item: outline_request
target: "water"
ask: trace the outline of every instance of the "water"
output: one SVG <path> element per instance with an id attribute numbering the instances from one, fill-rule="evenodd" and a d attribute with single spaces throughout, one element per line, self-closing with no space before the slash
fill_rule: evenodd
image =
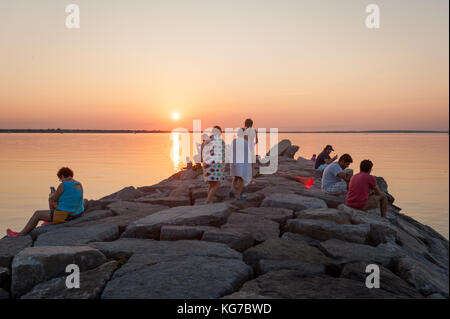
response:
<path id="1" fill-rule="evenodd" d="M 151 185 L 173 174 L 179 165 L 180 157 L 171 148 L 173 140 L 169 134 L 0 134 L 0 229 L 2 233 L 8 226 L 19 231 L 35 209 L 47 209 L 47 200 L 50 186 L 57 186 L 58 182 L 56 172 L 62 165 L 71 167 L 75 172 L 75 178 L 83 183 L 86 199 L 98 199 L 129 185 L 138 186 Z M 429 225 L 448 238 L 449 230 L 449 173 L 448 134 L 323 134 L 301 134 L 288 133 L 279 135 L 279 139 L 287 138 L 301 148 L 296 155 L 308 158 L 314 153 L 318 154 L 326 144 L 331 144 L 339 155 L 346 153 L 352 154 L 354 162 L 351 166 L 357 173 L 361 159 L 371 159 L 374 163 L 373 174 L 384 177 L 389 185 L 389 191 L 396 199 L 395 204 L 402 208 L 403 212 L 425 224 Z"/>

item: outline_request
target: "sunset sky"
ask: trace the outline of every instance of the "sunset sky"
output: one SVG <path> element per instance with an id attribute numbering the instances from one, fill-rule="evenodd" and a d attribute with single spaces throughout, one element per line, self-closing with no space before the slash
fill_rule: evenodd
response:
<path id="1" fill-rule="evenodd" d="M 282 130 L 342 130 L 411 129 L 448 130 L 449 103 L 449 2 L 445 0 L 309 0 L 68 0 L 0 0 L 0 128 L 162 129 L 166 131 L 178 126 L 192 129 L 192 119 L 200 119 L 205 127 L 218 124 L 224 127 L 238 127 L 247 116 L 253 118 L 257 127 L 276 127 Z M 381 10 L 381 29 L 367 29 L 365 6 L 370 3 L 377 3 Z M 67 29 L 65 6 L 71 3 L 79 4 L 81 13 L 81 29 Z"/>

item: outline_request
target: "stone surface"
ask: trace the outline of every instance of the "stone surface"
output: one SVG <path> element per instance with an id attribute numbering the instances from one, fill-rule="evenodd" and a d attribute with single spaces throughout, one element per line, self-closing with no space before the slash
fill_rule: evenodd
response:
<path id="1" fill-rule="evenodd" d="M 414 287 L 424 295 L 427 296 L 436 293 L 441 294 L 447 298 L 449 297 L 449 281 L 448 272 L 440 271 L 437 267 L 433 268 L 409 257 L 402 257 L 395 260 L 395 272 L 399 277 L 403 279 Z"/>
<path id="2" fill-rule="evenodd" d="M 202 236 L 205 231 L 214 230 L 216 227 L 204 226 L 185 226 L 170 225 L 166 226 L 162 226 L 160 234 L 160 240 L 166 240 L 170 241 L 181 240 L 191 240 L 195 239 L 200 240 Z"/>
<path id="3" fill-rule="evenodd" d="M 279 156 L 283 154 L 292 144 L 291 144 L 290 140 L 284 139 L 274 146 L 267 152 L 266 156 L 272 155 L 276 155 L 275 154 Z"/>
<path id="4" fill-rule="evenodd" d="M 246 199 L 242 200 L 233 199 L 235 200 L 230 199 L 230 203 L 235 207 L 239 208 L 240 209 L 244 209 L 252 207 L 259 207 L 264 197 L 262 194 L 258 193 L 246 193 L 244 189 L 245 196 L 246 194 Z"/>
<path id="5" fill-rule="evenodd" d="M 139 212 L 143 214 L 144 216 L 149 215 L 154 213 L 168 208 L 168 206 L 151 204 L 138 202 L 118 201 L 108 205 L 108 208 L 117 215 L 127 215 L 131 213 Z"/>
<path id="6" fill-rule="evenodd" d="M 378 265 L 380 269 L 380 288 L 394 294 L 398 296 L 403 296 L 411 298 L 424 298 L 419 292 L 406 282 L 397 276 L 388 269 L 380 265 Z M 363 282 L 365 283 L 367 277 L 369 273 L 365 271 L 369 263 L 365 262 L 360 262 L 358 263 L 350 263 L 345 265 L 342 271 L 341 276 L 342 277 Z"/>
<path id="7" fill-rule="evenodd" d="M 294 260 L 267 260 L 261 259 L 258 263 L 256 267 L 256 274 L 260 275 L 264 274 L 270 271 L 281 270 L 295 270 L 305 276 L 311 276 L 325 273 L 325 269 L 326 269 L 325 265 L 317 264 L 306 263 Z"/>
<path id="8" fill-rule="evenodd" d="M 300 189 L 295 192 L 296 193 L 300 195 L 318 198 L 324 200 L 329 208 L 336 208 L 341 204 L 345 203 L 345 199 L 341 197 L 331 195 L 323 193 L 320 189 Z"/>
<path id="9" fill-rule="evenodd" d="M 106 257 L 118 259 L 122 257 L 128 258 L 135 254 L 157 254 L 183 256 L 203 256 L 225 258 L 243 259 L 241 254 L 222 243 L 208 242 L 204 241 L 192 240 L 166 241 L 160 241 L 148 239 L 122 238 L 113 242 L 107 242 L 89 243 L 90 246 L 97 249 L 103 253 Z"/>
<path id="10" fill-rule="evenodd" d="M 113 272 L 117 269 L 118 263 L 115 261 L 111 261 L 105 263 L 94 269 L 83 272 L 80 273 L 80 287 L 78 288 L 68 289 L 66 285 L 66 278 L 65 276 L 52 279 L 51 280 L 37 285 L 29 292 L 21 297 L 21 299 L 95 299 L 99 298 L 107 282 L 111 279 Z"/>
<path id="11" fill-rule="evenodd" d="M 251 233 L 241 228 L 227 228 L 223 229 L 219 229 L 207 231 L 203 233 L 202 240 L 205 241 L 223 243 L 236 250 L 241 252 L 253 246 L 254 242 L 254 239 Z"/>
<path id="12" fill-rule="evenodd" d="M 5 237 L 0 240 L 0 267 L 10 268 L 13 257 L 21 251 L 26 248 L 32 246 L 32 240 L 31 236 L 19 236 L 17 237 Z"/>
<path id="13" fill-rule="evenodd" d="M 327 208 L 321 208 L 317 209 L 309 209 L 301 211 L 295 213 L 295 218 L 304 219 L 310 219 L 330 221 L 334 222 L 338 224 L 351 224 L 351 220 L 349 216 L 343 212 L 337 209 Z"/>
<path id="14" fill-rule="evenodd" d="M 293 145 L 292 145 L 286 149 L 281 155 L 290 158 L 294 158 L 295 155 L 299 149 L 299 146 Z"/>
<path id="15" fill-rule="evenodd" d="M 232 213 L 228 219 L 227 223 L 221 227 L 224 229 L 231 228 L 238 228 L 246 231 L 250 233 L 256 242 L 259 243 L 271 238 L 278 238 L 280 231 L 280 225 L 273 221 L 256 216 L 247 214 L 237 213 Z"/>
<path id="16" fill-rule="evenodd" d="M 320 240 L 327 240 L 332 238 L 341 239 L 341 240 L 359 243 L 365 243 L 367 237 L 370 231 L 370 225 L 368 224 L 352 225 L 338 224 L 329 221 L 311 220 L 293 219 L 287 221 L 285 229 L 286 231 L 305 235 Z"/>
<path id="17" fill-rule="evenodd" d="M 261 206 L 264 207 L 276 207 L 290 209 L 297 211 L 314 208 L 327 208 L 325 201 L 316 198 L 298 195 L 292 194 L 276 193 L 270 195 L 264 199 Z"/>
<path id="18" fill-rule="evenodd" d="M 10 295 L 9 292 L 2 288 L 0 288 L 0 300 L 3 300 L 10 299 Z"/>
<path id="19" fill-rule="evenodd" d="M 139 190 L 132 186 L 128 186 L 130 187 L 126 187 L 121 190 L 117 192 L 102 198 L 99 200 L 130 200 L 135 199 L 143 195 Z"/>
<path id="20" fill-rule="evenodd" d="M 380 244 L 379 246 L 375 247 L 367 245 L 346 242 L 335 239 L 331 239 L 319 244 L 322 250 L 327 252 L 328 255 L 345 263 L 362 261 L 368 263 L 374 263 L 380 265 L 386 266 L 390 264 L 392 258 L 396 257 L 402 254 L 400 248 L 393 245 Z"/>
<path id="21" fill-rule="evenodd" d="M 135 270 L 118 275 L 115 274 L 104 290 L 101 298 L 107 299 L 204 299 L 219 298 L 236 290 L 246 281 L 250 279 L 252 275 L 250 267 L 240 260 L 210 257 L 188 256 L 165 256 L 157 258 L 147 255 L 142 263 L 135 263 Z M 133 264 L 131 258 L 129 263 Z"/>
<path id="22" fill-rule="evenodd" d="M 65 274 L 66 266 L 70 264 L 74 264 L 78 265 L 81 271 L 92 269 L 98 267 L 106 261 L 105 256 L 99 251 L 91 247 L 79 246 L 81 247 L 73 246 L 69 247 L 59 246 L 46 246 L 42 247 L 32 247 L 22 250 L 14 259 L 12 265 L 12 282 L 11 287 L 13 296 L 17 297 L 21 296 L 29 291 L 36 285 L 40 283 Z"/>
<path id="23" fill-rule="evenodd" d="M 252 208 L 247 208 L 239 211 L 239 212 L 255 216 L 261 218 L 268 219 L 283 225 L 288 219 L 292 219 L 294 217 L 293 210 L 281 208 L 267 207 L 250 207 Z"/>
<path id="24" fill-rule="evenodd" d="M 270 239 L 260 244 L 245 251 L 243 255 L 244 261 L 256 269 L 260 260 L 280 260 L 284 261 L 289 260 L 312 264 L 331 264 L 335 263 L 318 249 L 310 245 L 302 238 L 296 239 L 292 238 L 288 239 L 284 238 L 279 238 L 277 239 Z"/>
<path id="25" fill-rule="evenodd" d="M 10 272 L 9 268 L 1 267 L 0 268 L 0 288 L 9 289 L 11 276 L 11 272 Z"/>
<path id="26" fill-rule="evenodd" d="M 165 225 L 179 225 L 196 226 L 200 225 L 211 226 L 220 226 L 224 224 L 233 210 L 229 204 L 225 203 L 218 203 L 214 204 L 197 206 L 184 206 L 176 207 L 158 212 L 149 216 L 136 221 L 130 224 L 122 235 L 122 237 L 155 238 L 160 238 L 160 228 Z"/>
<path id="27" fill-rule="evenodd" d="M 117 239 L 119 236 L 119 228 L 117 225 L 103 224 L 95 224 L 97 225 L 84 226 L 76 227 L 78 226 L 58 228 L 52 231 L 49 231 L 39 236 L 34 244 L 35 247 L 42 246 L 76 246 L 98 241 L 111 241 Z"/>
<path id="28" fill-rule="evenodd" d="M 142 198 L 138 200 L 141 202 L 157 205 L 163 205 L 169 207 L 173 207 L 190 205 L 191 201 L 190 197 L 186 196 L 166 196 L 168 197 L 152 198 Z"/>
<path id="29" fill-rule="evenodd" d="M 324 275 L 311 277 L 305 277 L 303 273 L 293 270 L 279 270 L 269 272 L 255 279 L 245 283 L 239 291 L 233 294 L 227 296 L 224 298 L 249 298 L 304 299 L 362 299 L 366 298 L 375 299 L 385 298 L 392 299 L 398 298 L 395 295 L 380 289 L 367 289 L 364 283 L 344 278 L 336 278 Z"/>

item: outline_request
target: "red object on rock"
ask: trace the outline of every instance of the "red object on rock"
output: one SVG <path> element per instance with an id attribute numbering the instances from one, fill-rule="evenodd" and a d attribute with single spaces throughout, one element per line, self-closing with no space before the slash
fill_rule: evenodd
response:
<path id="1" fill-rule="evenodd" d="M 314 178 L 306 178 L 298 176 L 295 176 L 295 179 L 304 184 L 307 190 L 308 189 L 309 189 L 313 186 L 314 182 Z"/>

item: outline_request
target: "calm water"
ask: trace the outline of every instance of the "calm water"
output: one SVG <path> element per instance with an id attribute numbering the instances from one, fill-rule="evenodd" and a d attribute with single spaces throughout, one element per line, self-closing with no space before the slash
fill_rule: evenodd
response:
<path id="1" fill-rule="evenodd" d="M 46 209 L 49 186 L 59 184 L 55 173 L 63 165 L 73 168 L 77 179 L 83 183 L 86 198 L 97 199 L 130 185 L 137 186 L 151 185 L 174 173 L 176 164 L 172 160 L 171 154 L 172 140 L 170 134 L 0 134 L 0 228 L 0 236 L 8 226 L 19 231 L 32 212 L 38 209 Z M 397 205 L 403 208 L 403 212 L 424 223 L 431 226 L 448 238 L 449 228 L 449 139 L 448 134 L 279 134 L 279 139 L 288 138 L 295 144 L 300 146 L 300 151 L 295 155 L 310 158 L 313 153 L 318 154 L 327 143 L 333 145 L 337 154 L 350 153 L 355 161 L 351 167 L 357 172 L 361 159 L 371 159 L 374 163 L 373 174 L 384 177 L 388 181 L 390 193 L 395 196 Z"/>

